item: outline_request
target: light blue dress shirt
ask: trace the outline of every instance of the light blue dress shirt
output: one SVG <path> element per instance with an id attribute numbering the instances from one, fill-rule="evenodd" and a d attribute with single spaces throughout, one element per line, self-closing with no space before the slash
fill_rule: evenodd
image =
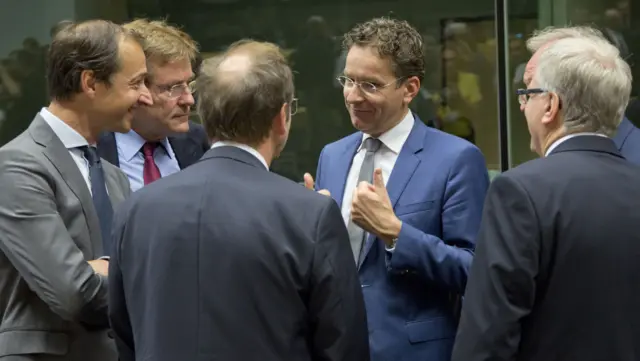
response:
<path id="1" fill-rule="evenodd" d="M 139 134 L 132 130 L 127 133 L 115 133 L 120 168 L 127 176 L 133 193 L 144 186 L 143 170 L 144 168 L 144 157 L 141 149 L 146 142 Z M 169 141 L 166 137 L 160 142 L 162 146 L 156 148 L 154 152 L 154 160 L 159 170 L 162 178 L 177 172 L 181 169 Z"/>

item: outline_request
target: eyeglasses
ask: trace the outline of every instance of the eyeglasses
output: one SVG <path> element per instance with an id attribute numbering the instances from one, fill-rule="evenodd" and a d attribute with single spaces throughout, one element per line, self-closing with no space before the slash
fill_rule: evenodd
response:
<path id="1" fill-rule="evenodd" d="M 368 94 L 374 94 L 380 90 L 398 82 L 399 80 L 403 79 L 402 77 L 398 78 L 391 82 L 387 84 L 383 85 L 377 85 L 373 83 L 369 82 L 358 82 L 348 77 L 344 76 L 339 76 L 337 79 L 340 84 L 346 89 L 350 89 L 354 87 L 354 86 L 358 86 L 362 91 Z"/>
<path id="2" fill-rule="evenodd" d="M 530 89 L 518 89 L 517 88 L 516 93 L 518 96 L 518 101 L 520 105 L 525 105 L 528 101 L 530 98 L 532 94 L 537 94 L 546 93 L 549 91 L 544 89 L 538 88 L 532 88 Z"/>
<path id="3" fill-rule="evenodd" d="M 297 98 L 293 98 L 291 102 L 289 103 L 290 115 L 292 116 L 296 114 L 298 110 L 298 100 Z"/>
<path id="4" fill-rule="evenodd" d="M 177 84 L 169 87 L 163 86 L 158 86 L 162 91 L 167 93 L 168 97 L 174 99 L 187 94 L 193 94 L 195 91 L 195 81 L 190 81 L 192 82 Z"/>

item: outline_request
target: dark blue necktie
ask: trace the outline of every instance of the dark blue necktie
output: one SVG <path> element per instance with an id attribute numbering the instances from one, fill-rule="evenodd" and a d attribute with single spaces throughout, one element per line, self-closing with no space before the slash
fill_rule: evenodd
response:
<path id="1" fill-rule="evenodd" d="M 95 148 L 90 146 L 79 147 L 83 152 L 85 157 L 89 163 L 89 175 L 91 187 L 93 203 L 99 219 L 104 256 L 109 256 L 111 252 L 110 242 L 111 238 L 111 228 L 113 216 L 113 208 L 107 192 L 105 178 L 100 158 Z"/>

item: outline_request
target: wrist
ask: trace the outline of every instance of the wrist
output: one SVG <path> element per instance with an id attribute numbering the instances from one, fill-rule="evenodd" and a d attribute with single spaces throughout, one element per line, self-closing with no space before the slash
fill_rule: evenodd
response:
<path id="1" fill-rule="evenodd" d="M 389 227 L 380 238 L 384 241 L 386 246 L 389 248 L 393 248 L 399 237 L 402 227 L 402 222 L 398 218 L 394 216 L 392 221 Z"/>

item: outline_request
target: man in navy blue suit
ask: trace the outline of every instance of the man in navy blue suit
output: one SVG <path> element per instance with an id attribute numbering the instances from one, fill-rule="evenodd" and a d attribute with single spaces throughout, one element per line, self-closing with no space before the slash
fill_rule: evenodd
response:
<path id="1" fill-rule="evenodd" d="M 425 68 L 421 35 L 405 21 L 379 18 L 358 25 L 345 35 L 344 44 L 347 55 L 344 74 L 338 78 L 343 87 L 346 106 L 356 133 L 326 146 L 320 155 L 315 188 L 333 197 L 341 208 L 343 219 L 348 228 L 351 248 L 358 271 L 367 310 L 372 361 L 420 360 L 445 361 L 450 359 L 457 323 L 456 302 L 464 292 L 485 196 L 489 181 L 484 157 L 476 146 L 462 139 L 428 127 L 409 108 L 409 104 L 419 91 Z M 305 174 L 306 187 L 314 187 L 312 177 Z"/>
<path id="2" fill-rule="evenodd" d="M 310 191 L 283 177 L 269 171 L 269 166 L 284 148 L 296 106 L 292 72 L 277 45 L 241 40 L 220 55 L 206 60 L 197 81 L 198 109 L 208 134 L 215 142 L 209 151 L 195 164 L 171 176 L 160 179 L 134 193 L 115 217 L 113 234 L 116 247 L 109 265 L 109 315 L 121 361 L 145 360 L 166 361 L 186 360 L 249 361 L 369 361 L 369 355 L 365 309 L 355 266 L 352 261 L 347 232 L 338 207 L 333 200 Z"/>
<path id="3" fill-rule="evenodd" d="M 162 21 L 151 21 L 144 19 L 138 19 L 124 25 L 126 29 L 137 35 L 141 40 L 149 71 L 146 83 L 154 103 L 135 109 L 131 132 L 121 134 L 110 132 L 102 135 L 98 141 L 98 151 L 101 157 L 120 168 L 128 177 L 133 192 L 150 183 L 177 172 L 196 162 L 209 148 L 209 141 L 202 125 L 189 121 L 190 111 L 194 103 L 190 82 L 194 77 L 192 66 L 198 56 L 198 45 L 190 36 L 179 29 Z"/>

